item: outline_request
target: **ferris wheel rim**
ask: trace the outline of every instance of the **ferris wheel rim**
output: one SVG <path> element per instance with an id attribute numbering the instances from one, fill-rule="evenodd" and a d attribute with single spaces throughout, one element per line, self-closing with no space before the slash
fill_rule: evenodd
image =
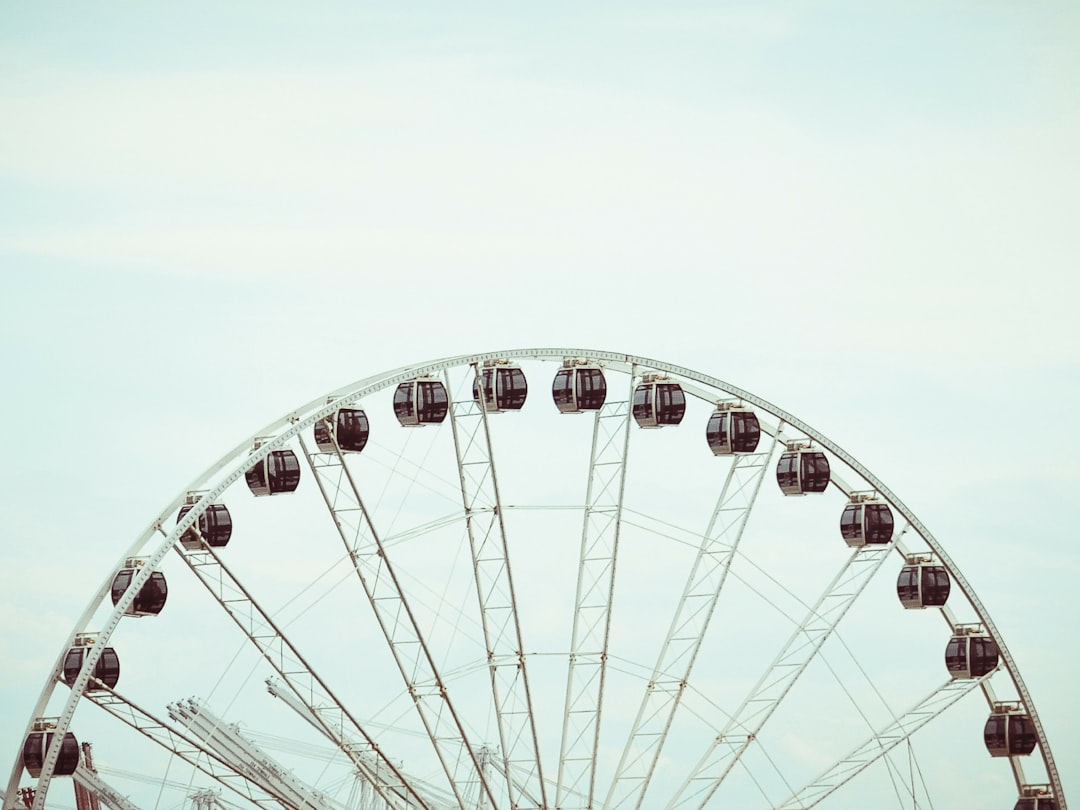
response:
<path id="1" fill-rule="evenodd" d="M 101 640 L 96 649 L 103 649 L 139 589 L 181 537 L 203 514 L 206 508 L 241 478 L 251 462 L 260 460 L 298 436 L 317 421 L 376 392 L 412 378 L 497 360 L 521 360 L 558 361 L 568 358 L 582 358 L 629 374 L 632 380 L 637 370 L 646 369 L 703 385 L 761 409 L 823 447 L 864 480 L 905 519 L 949 573 L 983 627 L 998 646 L 1004 666 L 1036 730 L 1040 750 L 1059 808 L 1066 807 L 1060 776 L 1036 708 L 1014 658 L 980 597 L 938 540 L 904 502 L 871 471 L 831 439 L 772 402 L 718 378 L 678 365 L 640 355 L 576 348 L 520 348 L 473 354 L 461 354 L 404 366 L 360 379 L 316 398 L 273 421 L 229 451 L 185 488 L 123 553 L 120 560 L 137 555 L 157 533 L 164 536 L 115 608 L 104 630 L 95 633 Z M 63 646 L 50 678 L 38 699 L 21 741 L 29 733 L 57 687 L 56 673 L 61 669 L 64 656 L 78 634 L 85 632 L 95 609 L 104 603 L 112 577 L 110 573 Z M 79 678 L 71 686 L 71 695 L 56 727 L 58 740 L 68 728 L 97 658 L 88 661 Z M 203 497 L 168 531 L 162 528 L 166 519 L 176 511 L 190 492 L 203 491 Z M 21 771 L 21 746 L 8 787 L 4 808 L 13 807 Z M 43 771 L 42 802 L 52 773 Z M 221 479 L 208 489 L 204 486 L 221 473 Z M 260 439 L 264 439 L 252 453 L 251 447 Z M 700 392 L 689 392 L 705 400 Z"/>

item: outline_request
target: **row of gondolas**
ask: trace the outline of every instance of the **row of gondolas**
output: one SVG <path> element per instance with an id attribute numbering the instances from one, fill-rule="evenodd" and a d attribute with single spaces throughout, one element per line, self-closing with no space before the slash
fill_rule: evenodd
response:
<path id="1" fill-rule="evenodd" d="M 659 374 L 647 374 L 634 391 L 630 413 L 641 428 L 655 428 L 680 424 L 686 411 L 686 395 L 679 383 Z M 755 412 L 738 402 L 720 402 L 706 425 L 706 441 L 716 456 L 755 452 L 762 434 Z M 890 508 L 872 493 L 854 493 L 840 516 L 840 533 L 849 546 L 884 545 L 892 541 L 894 521 Z M 789 442 L 777 465 L 777 482 L 785 496 L 824 492 L 831 478 L 828 458 L 808 441 Z M 556 374 L 552 388 L 553 401 L 561 413 L 597 412 L 606 402 L 607 385 L 600 366 L 568 362 Z M 909 556 L 897 580 L 897 595 L 905 608 L 943 607 L 951 589 L 947 569 L 928 555 Z M 402 426 L 412 427 L 444 422 L 450 401 L 442 381 L 423 376 L 399 383 L 393 398 L 394 414 Z M 1032 754 L 1037 742 L 1034 724 L 1019 702 L 996 703 L 984 729 L 984 742 L 992 757 Z M 992 672 L 1000 663 L 997 645 L 978 625 L 957 627 L 946 648 L 945 663 L 952 678 L 977 678 Z M 518 365 L 499 361 L 481 368 L 472 396 L 488 413 L 521 410 L 527 395 L 526 377 Z M 314 426 L 314 439 L 321 453 L 360 452 L 366 447 L 371 427 L 362 409 L 340 408 Z M 300 463 L 291 449 L 274 450 L 245 473 L 246 482 L 254 495 L 263 496 L 295 491 L 300 479 Z M 227 545 L 232 533 L 232 519 L 224 503 L 211 504 L 179 541 L 189 550 Z M 163 573 L 154 571 L 128 609 L 127 616 L 150 616 L 160 613 L 168 593 Z M 22 761 L 32 777 L 37 778 L 53 736 L 47 720 L 39 721 L 25 743 Z M 119 680 L 120 664 L 114 648 L 104 648 L 86 690 L 113 689 Z M 93 639 L 82 636 L 65 657 L 62 678 L 69 686 L 76 681 Z M 1030 786 L 1013 810 L 1056 810 L 1057 804 L 1044 786 Z M 64 735 L 55 774 L 70 775 L 78 765 L 80 747 L 70 731 Z M 111 598 L 115 606 L 139 572 L 143 560 L 128 559 L 112 583 Z M 179 511 L 178 521 L 193 508 L 201 495 L 193 493 Z"/>

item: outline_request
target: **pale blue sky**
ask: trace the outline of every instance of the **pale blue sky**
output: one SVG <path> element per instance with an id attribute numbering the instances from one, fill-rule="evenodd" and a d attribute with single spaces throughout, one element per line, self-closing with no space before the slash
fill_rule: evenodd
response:
<path id="1" fill-rule="evenodd" d="M 225 450 L 275 416 L 347 381 L 424 358 L 504 346 L 579 345 L 646 354 L 711 373 L 786 407 L 853 452 L 910 504 L 963 566 L 1020 660 L 1070 786 L 1080 780 L 1080 734 L 1068 724 L 1080 711 L 1072 686 L 1079 565 L 1072 522 L 1080 476 L 1070 455 L 1068 425 L 1080 402 L 1080 346 L 1076 324 L 1080 159 L 1080 8 L 1074 3 L 681 3 L 413 6 L 408 13 L 368 3 L 153 5 L 6 4 L 0 10 L 0 352 L 9 380 L 2 413 L 9 427 L 0 510 L 5 525 L 0 577 L 0 653 L 11 669 L 0 712 L 8 728 L 21 728 L 46 670 L 92 589 L 153 513 Z"/>

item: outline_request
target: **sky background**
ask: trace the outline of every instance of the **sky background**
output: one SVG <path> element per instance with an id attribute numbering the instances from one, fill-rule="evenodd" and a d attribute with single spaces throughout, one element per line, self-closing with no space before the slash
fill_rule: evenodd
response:
<path id="1" fill-rule="evenodd" d="M 0 656 L 5 672 L 0 708 L 5 750 L 12 751 L 59 646 L 117 556 L 175 494 L 245 435 L 320 393 L 388 368 L 451 354 L 528 346 L 582 346 L 648 355 L 717 376 L 788 409 L 848 450 L 896 492 L 934 532 L 987 604 L 1034 695 L 1068 787 L 1080 781 L 1080 704 L 1073 686 L 1080 564 L 1073 523 L 1080 477 L 1066 430 L 1080 404 L 1080 340 L 1076 324 L 1080 246 L 1080 7 L 1070 2 L 761 3 L 413 4 L 407 12 L 374 3 L 125 5 L 37 3 L 0 7 L 0 360 L 6 373 L 4 462 L 0 465 Z"/>

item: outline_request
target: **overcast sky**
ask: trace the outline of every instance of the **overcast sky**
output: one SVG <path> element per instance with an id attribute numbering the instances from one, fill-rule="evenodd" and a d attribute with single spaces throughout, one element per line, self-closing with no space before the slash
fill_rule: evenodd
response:
<path id="1" fill-rule="evenodd" d="M 118 554 L 186 483 L 257 427 L 323 392 L 384 369 L 460 352 L 531 346 L 583 346 L 649 355 L 726 379 L 793 412 L 850 451 L 914 508 L 965 571 L 1018 658 L 1069 786 L 1080 781 L 1080 705 L 1073 686 L 1080 563 L 1072 523 L 1080 477 L 1068 436 L 1080 399 L 1077 266 L 1080 259 L 1080 8 L 1074 2 L 560 3 L 514 8 L 495 3 L 413 4 L 408 12 L 371 3 L 95 4 L 5 4 L 0 11 L 0 354 L 6 373 L 6 461 L 0 465 L 0 657 L 6 670 L 0 712 L 10 753 L 60 644 Z"/>

